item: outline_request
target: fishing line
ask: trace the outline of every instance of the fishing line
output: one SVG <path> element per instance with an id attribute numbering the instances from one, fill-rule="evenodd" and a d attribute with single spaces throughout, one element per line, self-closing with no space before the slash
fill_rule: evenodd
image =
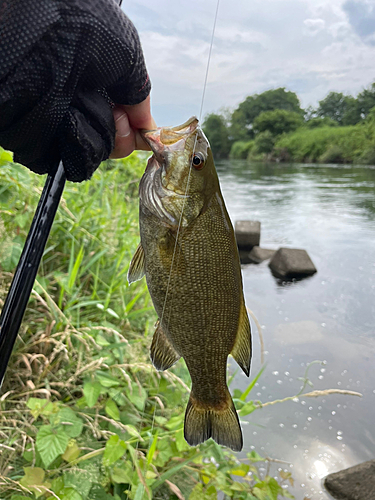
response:
<path id="1" fill-rule="evenodd" d="M 170 270 L 168 279 L 166 292 L 161 316 L 159 321 L 161 325 L 164 317 L 171 281 L 172 272 L 175 260 L 178 243 L 186 201 L 190 183 L 191 173 L 193 166 L 192 161 L 190 164 L 184 197 L 176 235 Z M 199 114 L 199 121 L 201 121 L 207 83 L 212 51 L 213 44 L 218 15 L 219 6 L 220 0 L 217 0 L 216 10 L 213 25 L 208 58 L 204 81 L 202 97 Z M 150 433 L 149 448 L 154 437 L 152 434 L 154 428 L 156 408 L 156 404 L 155 404 L 152 417 L 152 423 Z M 194 153 L 197 141 L 197 136 L 196 134 L 193 149 Z M 159 390 L 161 379 L 161 375 L 160 377 L 157 391 L 159 392 Z M 137 443 L 136 450 L 137 452 L 139 445 L 139 441 Z M 146 401 L 142 412 L 144 413 L 146 405 Z M 143 485 L 142 491 L 143 489 L 142 495 L 144 493 L 145 489 Z M 135 464 L 133 464 L 133 473 L 135 468 Z M 140 431 L 142 423 L 141 421 L 139 428 Z M 172 310 L 171 306 L 170 315 Z"/>
<path id="2" fill-rule="evenodd" d="M 193 166 L 191 162 L 189 169 L 188 176 L 181 213 L 177 230 L 174 248 L 169 276 L 168 280 L 166 293 L 163 306 L 162 315 L 160 319 L 160 324 L 164 316 L 167 298 L 169 291 L 171 278 L 175 257 L 182 221 L 185 206 L 190 182 L 191 173 Z M 202 98 L 200 108 L 199 117 L 199 121 L 201 120 L 206 89 L 207 85 L 210 64 L 213 44 L 218 15 L 219 6 L 220 0 L 217 0 L 216 10 L 213 25 L 208 58 L 204 82 L 203 89 Z M 197 141 L 197 136 L 196 134 L 193 150 L 194 152 Z"/>

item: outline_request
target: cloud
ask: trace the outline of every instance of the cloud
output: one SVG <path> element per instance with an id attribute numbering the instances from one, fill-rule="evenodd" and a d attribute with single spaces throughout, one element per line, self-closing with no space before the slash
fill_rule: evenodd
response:
<path id="1" fill-rule="evenodd" d="M 365 43 L 369 43 L 371 45 L 375 45 L 375 6 L 373 2 L 357 0 L 347 0 L 343 6 L 343 10 L 348 14 L 349 21 L 355 32 Z"/>
<path id="2" fill-rule="evenodd" d="M 221 0 L 213 45 L 203 109 L 203 114 L 217 111 L 223 107 L 235 108 L 246 96 L 272 88 L 286 87 L 299 95 L 303 106 L 315 105 L 331 90 L 355 95 L 375 79 L 374 67 L 375 49 L 371 41 L 372 32 L 365 19 L 374 17 L 373 4 L 362 0 L 238 0 L 235 4 L 230 0 Z M 173 0 L 135 0 L 125 4 L 124 9 L 139 31 L 152 84 L 152 105 L 157 122 L 164 125 L 182 123 L 192 114 L 199 114 L 209 53 L 213 23 L 217 0 L 191 0 L 187 3 Z"/>
<path id="3" fill-rule="evenodd" d="M 317 33 L 325 28 L 325 21 L 322 19 L 319 18 L 315 19 L 305 19 L 303 22 L 305 26 L 307 29 L 307 33 L 313 35 L 317 34 Z"/>

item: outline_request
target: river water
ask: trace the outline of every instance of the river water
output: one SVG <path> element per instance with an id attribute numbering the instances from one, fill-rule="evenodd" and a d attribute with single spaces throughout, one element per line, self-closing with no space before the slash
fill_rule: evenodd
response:
<path id="1" fill-rule="evenodd" d="M 295 282 L 283 282 L 272 275 L 266 262 L 242 266 L 246 304 L 260 320 L 266 350 L 265 356 L 266 368 L 249 398 L 266 402 L 298 394 L 308 364 L 316 360 L 322 362 L 311 365 L 307 375 L 314 387 L 307 386 L 306 391 L 334 388 L 360 392 L 364 396 L 331 395 L 321 398 L 309 398 L 301 396 L 297 400 L 268 406 L 245 417 L 244 432 L 245 452 L 254 449 L 264 456 L 283 461 L 272 466 L 272 472 L 276 475 L 278 469 L 290 470 L 296 483 L 290 490 L 298 499 L 309 498 L 316 500 L 331 498 L 323 489 L 322 480 L 327 474 L 375 457 L 375 166 L 287 164 L 251 164 L 240 161 L 217 162 L 223 194 L 232 220 L 257 220 L 261 222 L 261 247 L 268 248 L 290 247 L 306 249 L 318 270 L 314 276 Z M 252 378 L 261 368 L 259 338 L 253 325 L 253 349 Z M 232 386 L 245 390 L 249 380 L 237 370 Z"/>

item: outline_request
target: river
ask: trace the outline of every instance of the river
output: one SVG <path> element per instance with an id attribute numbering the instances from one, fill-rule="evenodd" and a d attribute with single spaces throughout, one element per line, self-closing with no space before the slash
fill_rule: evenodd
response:
<path id="1" fill-rule="evenodd" d="M 300 500 L 306 497 L 316 500 L 332 498 L 323 489 L 322 480 L 327 474 L 375 457 L 375 172 L 374 166 L 290 164 L 252 164 L 240 161 L 216 162 L 223 193 L 232 220 L 257 220 L 261 222 L 261 247 L 268 248 L 290 247 L 306 249 L 318 270 L 314 276 L 296 282 L 284 282 L 272 276 L 267 263 L 244 265 L 242 269 L 246 303 L 260 321 L 265 344 L 266 369 L 248 398 L 265 402 L 293 395 L 299 392 L 307 365 L 317 359 L 322 362 L 311 365 L 308 376 L 314 388 L 308 386 L 306 390 L 337 388 L 360 392 L 364 396 L 330 395 L 323 398 L 304 398 L 270 406 L 256 411 L 244 419 L 244 451 L 256 450 L 260 454 L 282 461 L 271 466 L 275 476 L 280 469 L 291 471 L 296 484 L 289 490 Z M 259 337 L 253 324 L 253 358 L 251 376 L 255 376 L 261 367 Z M 244 390 L 250 382 L 238 369 L 231 387 Z M 233 363 L 231 371 L 237 370 Z"/>

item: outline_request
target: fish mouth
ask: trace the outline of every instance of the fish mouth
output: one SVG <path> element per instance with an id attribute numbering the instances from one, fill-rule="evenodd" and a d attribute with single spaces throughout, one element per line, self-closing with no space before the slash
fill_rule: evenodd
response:
<path id="1" fill-rule="evenodd" d="M 163 153 L 167 151 L 182 150 L 186 141 L 197 129 L 199 122 L 196 116 L 193 116 L 181 125 L 173 127 L 161 127 L 154 130 L 141 130 L 141 135 L 147 144 L 149 145 L 157 160 L 163 163 Z M 183 143 L 179 143 L 182 139 Z"/>

